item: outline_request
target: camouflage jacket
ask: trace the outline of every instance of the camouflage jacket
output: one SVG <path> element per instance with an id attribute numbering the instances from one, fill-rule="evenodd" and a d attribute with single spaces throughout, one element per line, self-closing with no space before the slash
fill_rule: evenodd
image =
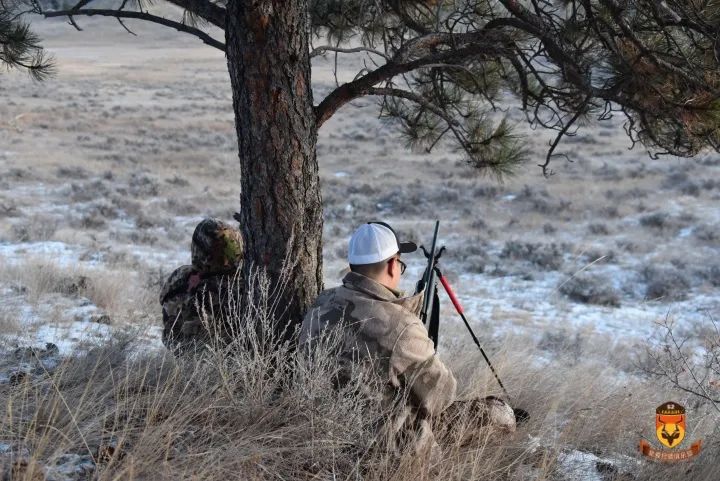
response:
<path id="1" fill-rule="evenodd" d="M 422 293 L 408 297 L 400 297 L 400 293 L 391 290 L 369 278 L 350 271 L 343 280 L 343 285 L 322 292 L 305 316 L 300 332 L 300 344 L 305 347 L 326 330 L 337 328 L 343 329 L 342 344 L 339 355 L 340 369 L 350 376 L 353 369 L 368 365 L 385 388 L 385 401 L 397 400 L 399 392 L 422 419 L 439 414 L 455 399 L 456 381 L 452 373 L 435 354 L 432 341 L 418 316 L 423 297 Z"/>
<path id="2" fill-rule="evenodd" d="M 175 270 L 162 287 L 159 300 L 162 307 L 163 321 L 163 342 L 169 349 L 176 350 L 194 344 L 202 344 L 217 339 L 222 339 L 227 332 L 228 293 L 230 286 L 236 292 L 238 280 L 231 274 L 203 274 L 189 264 Z"/>

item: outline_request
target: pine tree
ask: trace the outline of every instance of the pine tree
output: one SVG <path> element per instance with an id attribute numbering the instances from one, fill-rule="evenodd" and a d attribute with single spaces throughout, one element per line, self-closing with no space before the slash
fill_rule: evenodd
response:
<path id="1" fill-rule="evenodd" d="M 266 267 L 276 283 L 284 283 L 285 321 L 294 324 L 321 287 L 322 210 L 316 153 L 317 130 L 344 105 L 361 96 L 376 96 L 382 116 L 396 123 L 410 145 L 430 150 L 448 138 L 473 166 L 500 177 L 514 171 L 529 155 L 498 108 L 498 102 L 514 95 L 531 125 L 556 131 L 555 139 L 538 164 L 544 175 L 551 175 L 550 163 L 560 155 L 555 152 L 563 137 L 574 133 L 582 119 L 594 117 L 601 121 L 616 115 L 625 116 L 628 136 L 657 155 L 693 156 L 706 147 L 718 150 L 720 135 L 720 61 L 720 0 L 641 0 L 166 0 L 185 10 L 181 20 L 153 15 L 140 0 L 119 0 L 115 8 L 93 8 L 93 0 L 81 0 L 69 10 L 45 11 L 34 3 L 35 11 L 48 17 L 67 16 L 75 26 L 77 17 L 95 15 L 151 21 L 194 35 L 206 43 L 227 53 L 240 151 L 242 226 L 250 265 Z M 310 59 L 315 56 L 361 54 L 354 80 L 339 86 L 316 104 L 312 98 Z M 296 261 L 289 276 L 280 276 L 284 259 Z M 208 25 L 224 30 L 225 39 L 212 37 Z"/>

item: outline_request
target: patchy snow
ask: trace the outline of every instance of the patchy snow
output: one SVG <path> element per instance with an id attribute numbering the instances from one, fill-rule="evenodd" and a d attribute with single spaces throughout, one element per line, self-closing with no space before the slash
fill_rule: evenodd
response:
<path id="1" fill-rule="evenodd" d="M 75 321 L 70 323 L 51 325 L 42 325 L 35 332 L 32 338 L 33 344 L 52 343 L 57 345 L 62 355 L 67 355 L 79 351 L 79 346 L 91 344 L 98 344 L 110 338 L 113 329 L 108 325 L 93 323 L 86 321 Z"/>
<path id="2" fill-rule="evenodd" d="M 708 311 L 712 312 L 720 309 L 720 299 L 715 296 L 698 294 L 670 305 L 656 302 L 649 302 L 628 296 L 624 297 L 620 307 L 609 307 L 571 302 L 558 294 L 557 289 L 566 276 L 557 272 L 549 272 L 530 281 L 514 276 L 495 277 L 482 274 L 461 274 L 456 291 L 469 316 L 490 321 L 501 331 L 513 325 L 532 330 L 571 328 L 579 330 L 591 329 L 595 332 L 634 337 L 641 339 L 646 338 L 654 331 L 656 323 L 669 316 L 677 318 L 679 322 L 686 323 L 705 320 Z M 618 277 L 612 277 L 618 288 L 625 283 Z"/>
<path id="3" fill-rule="evenodd" d="M 144 246 L 126 246 L 125 249 L 117 249 L 122 252 L 125 252 L 134 260 L 151 268 L 155 268 L 161 266 L 173 265 L 178 266 L 189 263 L 190 257 L 188 249 L 171 251 L 160 250 L 155 247 L 142 245 Z"/>
<path id="4" fill-rule="evenodd" d="M 113 327 L 93 321 L 103 315 L 102 310 L 83 297 L 75 296 L 67 296 L 57 293 L 44 294 L 36 303 L 31 303 L 21 294 L 15 294 L 14 290 L 4 287 L 0 296 L 0 312 L 4 317 L 15 321 L 17 325 L 16 333 L 10 330 L 0 335 L 6 344 L 17 346 L 41 346 L 51 342 L 57 346 L 61 355 L 67 355 L 80 350 L 84 346 L 97 344 L 111 337 Z"/>
<path id="5" fill-rule="evenodd" d="M 50 259 L 54 262 L 63 267 L 70 267 L 80 262 L 87 249 L 78 246 L 74 246 L 63 242 L 53 241 L 43 241 L 39 242 L 26 242 L 14 243 L 0 242 L 0 257 L 3 263 L 11 265 L 19 263 L 26 262 L 28 258 L 41 258 Z"/>
<path id="6" fill-rule="evenodd" d="M 597 463 L 602 460 L 593 454 L 576 450 L 572 450 L 566 453 L 563 453 L 558 456 L 558 468 L 565 479 L 575 481 L 605 481 L 596 467 Z"/>
<path id="7" fill-rule="evenodd" d="M 80 352 L 93 346 L 99 345 L 111 338 L 115 332 L 129 327 L 121 325 L 116 326 L 95 322 L 103 317 L 104 311 L 83 297 L 73 298 L 52 294 L 45 296 L 36 306 L 29 303 L 21 296 L 6 297 L 0 295 L 0 312 L 12 313 L 19 326 L 18 332 L 7 332 L 0 335 L 6 345 L 15 346 L 43 346 L 49 343 L 56 345 L 61 356 Z M 140 329 L 135 334 L 136 350 L 140 352 L 164 348 L 160 340 L 161 329 L 160 325 L 153 325 Z"/>
<path id="8" fill-rule="evenodd" d="M 140 322 L 130 325 L 107 324 L 107 313 L 89 299 L 62 287 L 58 292 L 52 292 L 54 286 L 45 287 L 42 277 L 27 279 L 31 283 L 28 287 L 11 276 L 0 282 L 0 316 L 6 327 L 0 335 L 0 340 L 6 348 L 25 347 L 39 348 L 49 343 L 57 346 L 59 357 L 83 351 L 110 339 L 116 331 L 132 328 L 136 332 L 136 349 L 140 352 L 163 348 L 160 338 L 161 327 L 155 318 L 147 324 Z M 79 272 L 91 279 L 97 274 L 102 274 L 108 269 L 104 261 L 105 253 L 93 252 L 89 248 L 58 241 L 37 241 L 39 242 L 0 243 L 0 265 L 12 267 L 20 272 L 29 261 L 38 270 L 38 276 L 42 276 L 44 264 L 58 272 L 68 269 L 68 283 L 74 283 L 73 276 Z M 165 250 L 150 246 L 121 245 L 112 247 L 112 252 L 126 250 L 128 258 L 155 269 L 169 265 L 179 265 L 189 262 L 189 249 Z M 1 373 L 0 382 L 9 382 L 9 373 Z M 138 312 L 134 319 L 147 319 L 147 313 Z M 128 272 L 135 283 L 141 280 L 135 273 Z M 54 356 L 54 361 L 45 366 L 49 368 L 58 362 L 58 356 Z"/>
<path id="9" fill-rule="evenodd" d="M 47 479 L 59 481 L 82 479 L 87 479 L 96 468 L 93 458 L 89 455 L 68 454 L 64 454 L 51 461 L 50 465 L 46 467 L 46 473 Z"/>
<path id="10" fill-rule="evenodd" d="M 691 236 L 694 230 L 694 227 L 685 227 L 687 228 L 683 228 L 679 231 L 678 236 L 680 238 L 686 238 Z"/>
<path id="11" fill-rule="evenodd" d="M 591 333 L 607 334 L 628 339 L 648 339 L 656 329 L 656 323 L 670 316 L 680 324 L 687 325 L 707 319 L 707 313 L 720 311 L 720 298 L 712 293 L 690 292 L 686 300 L 667 303 L 644 300 L 645 285 L 637 271 L 644 261 L 642 257 L 631 262 L 595 263 L 586 268 L 582 267 L 572 274 L 556 271 L 529 271 L 527 276 L 521 272 L 502 275 L 463 272 L 465 267 L 459 261 L 447 261 L 446 275 L 457 272 L 456 280 L 451 283 L 472 324 L 491 325 L 496 335 L 503 335 L 511 332 L 541 335 L 544 331 L 566 329 Z M 573 302 L 559 292 L 559 287 L 581 271 L 605 277 L 621 298 L 621 306 L 613 307 Z M 443 314 L 456 322 L 461 322 L 446 295 L 442 293 L 440 298 Z M 417 279 L 421 277 L 424 264 L 417 262 L 410 262 L 407 276 L 411 279 Z M 565 263 L 577 264 L 579 258 L 565 252 Z M 406 291 L 413 291 L 414 283 L 405 281 L 402 286 Z M 494 246 L 487 250 L 491 255 L 499 253 L 499 246 Z"/>
<path id="12" fill-rule="evenodd" d="M 619 476 L 622 480 L 626 478 L 622 475 L 629 475 L 630 478 L 635 477 L 631 474 L 642 462 L 638 459 L 627 455 L 617 454 L 601 457 L 588 452 L 574 449 L 569 449 L 558 455 L 558 471 L 567 481 L 605 481 Z"/>
<path id="13" fill-rule="evenodd" d="M 0 244 L 0 258 L 5 262 L 11 265 L 26 262 L 28 258 L 48 259 L 62 267 L 72 267 L 76 266 L 89 267 L 103 267 L 105 254 L 101 252 L 93 252 L 84 247 L 55 241 L 47 241 L 45 242 L 38 242 L 11 244 L 5 243 Z M 153 268 L 169 264 L 181 265 L 189 260 L 189 254 L 186 250 L 163 250 L 156 247 L 145 245 L 137 245 L 117 243 L 110 252 L 117 254 L 124 253 L 131 259 L 148 267 Z"/>

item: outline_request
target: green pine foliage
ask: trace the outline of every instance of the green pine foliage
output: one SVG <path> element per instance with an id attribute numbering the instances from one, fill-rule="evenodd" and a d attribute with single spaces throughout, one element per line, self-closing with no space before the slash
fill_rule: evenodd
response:
<path id="1" fill-rule="evenodd" d="M 720 148 L 720 41 L 720 0 L 702 2 L 638 0 L 561 0 L 553 3 L 537 0 L 491 2 L 484 0 L 310 0 L 312 30 L 317 39 L 326 36 L 335 47 L 361 46 L 385 53 L 388 63 L 413 62 L 421 64 L 415 69 L 389 79 L 385 85 L 417 94 L 420 99 L 382 97 L 382 115 L 397 122 L 411 147 L 429 151 L 445 137 L 465 152 L 469 163 L 502 178 L 528 158 L 507 119 L 496 114 L 496 103 L 511 94 L 520 101 L 531 124 L 557 131 L 557 141 L 547 154 L 547 161 L 558 155 L 555 150 L 564 136 L 573 134 L 578 127 L 619 113 L 627 117 L 626 129 L 634 141 L 641 142 L 654 154 L 693 156 L 705 148 Z M 422 58 L 445 57 L 423 64 Z M 446 55 L 455 50 L 458 56 Z"/>
<path id="2" fill-rule="evenodd" d="M 0 0 L 0 63 L 8 69 L 21 69 L 27 71 L 35 80 L 42 80 L 53 74 L 53 66 L 51 60 L 45 53 L 40 44 L 40 39 L 31 31 L 29 26 L 21 17 L 21 4 L 12 0 Z"/>

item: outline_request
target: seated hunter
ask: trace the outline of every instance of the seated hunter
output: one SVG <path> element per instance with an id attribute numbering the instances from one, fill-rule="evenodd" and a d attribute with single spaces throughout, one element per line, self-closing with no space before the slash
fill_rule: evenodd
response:
<path id="1" fill-rule="evenodd" d="M 236 298 L 242 293 L 240 276 L 235 275 L 242 264 L 243 254 L 243 243 L 241 233 L 236 229 L 218 219 L 208 218 L 199 223 L 193 233 L 191 244 L 191 265 L 181 266 L 172 273 L 162 287 L 159 300 L 162 307 L 163 323 L 162 341 L 167 348 L 177 353 L 198 348 L 217 341 L 227 341 L 232 333 L 228 313 L 228 305 L 230 291 Z"/>
<path id="2" fill-rule="evenodd" d="M 354 367 L 368 365 L 384 389 L 383 399 L 388 408 L 395 406 L 398 398 L 404 399 L 401 409 L 395 412 L 388 434 L 407 439 L 409 429 L 418 449 L 436 445 L 432 429 L 432 420 L 440 416 L 449 421 L 467 419 L 467 411 L 478 413 L 474 418 L 483 424 L 492 424 L 511 431 L 515 429 L 515 419 L 511 408 L 501 400 L 493 397 L 465 402 L 455 401 L 457 380 L 435 352 L 432 340 L 418 315 L 422 304 L 423 292 L 406 297 L 398 289 L 405 265 L 400 256 L 417 250 L 413 242 L 399 242 L 395 231 L 386 223 L 372 222 L 360 226 L 350 238 L 348 258 L 350 269 L 340 286 L 322 292 L 305 316 L 300 333 L 300 345 L 312 350 L 312 341 L 333 328 L 343 329 L 342 344 L 339 354 L 341 370 L 348 372 L 340 378 L 348 378 Z"/>

